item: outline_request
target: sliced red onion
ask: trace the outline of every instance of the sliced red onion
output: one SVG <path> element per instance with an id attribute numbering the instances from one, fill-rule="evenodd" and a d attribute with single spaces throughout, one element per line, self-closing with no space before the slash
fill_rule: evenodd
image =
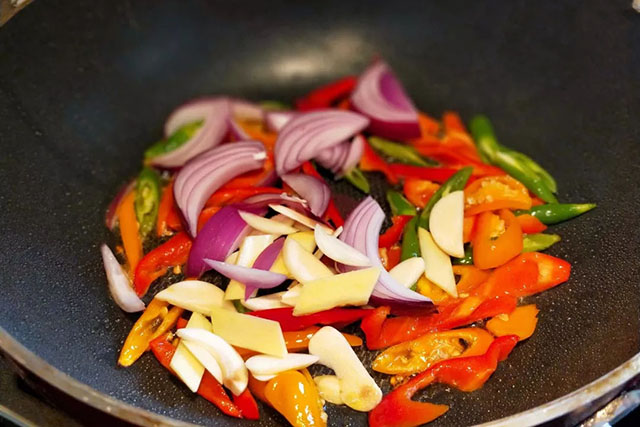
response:
<path id="1" fill-rule="evenodd" d="M 253 267 L 262 270 L 268 270 L 270 269 L 280 253 L 283 247 L 285 241 L 285 237 L 280 237 L 273 242 L 265 249 L 260 253 L 253 263 Z"/>
<path id="2" fill-rule="evenodd" d="M 266 155 L 264 147 L 259 141 L 243 141 L 230 144 L 225 144 L 210 150 L 197 157 L 187 164 L 177 173 L 174 186 L 174 193 L 176 202 L 186 221 L 191 235 L 196 237 L 198 217 L 208 198 L 218 189 L 231 179 L 243 173 L 263 167 Z"/>
<path id="3" fill-rule="evenodd" d="M 301 114 L 290 120 L 284 127 L 278 136 L 274 150 L 276 170 L 280 176 L 299 166 L 305 161 L 310 160 L 325 149 L 337 145 L 363 130 L 368 124 L 368 119 L 360 114 L 348 111 L 336 110 L 320 110 Z"/>
<path id="4" fill-rule="evenodd" d="M 229 133 L 234 141 L 250 140 L 251 138 L 247 132 L 242 128 L 234 118 L 230 118 L 228 123 L 229 127 Z"/>
<path id="5" fill-rule="evenodd" d="M 325 168 L 331 170 L 335 174 L 339 173 L 342 169 L 342 166 L 348 155 L 350 148 L 350 143 L 346 141 L 326 149 L 320 152 L 315 158 L 318 162 L 321 165 Z"/>
<path id="6" fill-rule="evenodd" d="M 280 237 L 273 242 L 257 256 L 253 264 L 253 269 L 266 270 L 270 270 L 278 256 L 282 250 L 285 241 L 285 237 Z M 249 286 L 245 284 L 245 300 L 249 299 L 256 289 L 255 287 Z"/>
<path id="7" fill-rule="evenodd" d="M 343 232 L 340 237 L 341 240 L 368 256 L 371 261 L 372 266 L 378 266 L 381 270 L 380 276 L 372 294 L 377 297 L 395 300 L 431 303 L 430 299 L 399 284 L 383 267 L 379 257 L 378 248 L 379 232 L 386 216 L 376 201 L 370 197 L 366 197 L 351 213 L 345 222 Z M 350 270 L 354 267 L 343 266 L 343 270 Z"/>
<path id="8" fill-rule="evenodd" d="M 194 240 L 189 256 L 186 268 L 186 275 L 192 277 L 198 277 L 209 268 L 207 266 L 204 261 L 205 258 L 219 261 L 223 261 L 234 251 L 239 247 L 241 242 L 251 229 L 239 215 L 238 210 L 235 206 L 225 206 L 213 215 L 205 224 Z M 268 209 L 248 206 L 242 209 L 260 215 L 264 215 Z"/>
<path id="9" fill-rule="evenodd" d="M 283 204 L 295 210 L 306 214 L 310 212 L 307 201 L 297 197 L 288 195 L 284 192 L 280 194 L 266 193 L 253 196 L 246 199 L 240 204 L 238 206 L 242 208 L 243 206 L 266 207 L 272 204 Z"/>
<path id="10" fill-rule="evenodd" d="M 389 138 L 403 140 L 420 136 L 420 130 L 417 112 L 412 102 L 395 76 L 386 63 L 378 60 L 368 68 L 360 77 L 351 98 L 352 104 L 355 110 L 360 112 L 371 119 L 369 131 L 374 134 Z"/>
<path id="11" fill-rule="evenodd" d="M 101 252 L 110 292 L 114 300 L 121 309 L 129 313 L 142 311 L 145 309 L 145 305 L 135 292 L 126 274 L 112 252 L 106 244 L 101 244 Z"/>
<path id="12" fill-rule="evenodd" d="M 151 163 L 157 166 L 171 168 L 179 167 L 196 156 L 218 145 L 227 133 L 228 120 L 230 112 L 229 103 L 226 98 L 207 98 L 193 101 L 180 107 L 171 114 L 165 124 L 165 136 L 171 135 L 181 126 L 198 121 L 203 120 L 203 124 L 190 139 L 178 148 L 168 153 L 152 158 Z"/>
<path id="13" fill-rule="evenodd" d="M 287 279 L 285 275 L 269 271 L 249 267 L 245 267 L 205 258 L 204 262 L 219 273 L 229 278 L 245 285 L 245 299 L 249 298 L 255 289 L 270 289 L 279 285 Z"/>
<path id="14" fill-rule="evenodd" d="M 261 106 L 246 100 L 241 99 L 231 98 L 229 100 L 233 117 L 245 120 L 258 121 L 264 121 L 264 110 Z"/>
<path id="15" fill-rule="evenodd" d="M 124 197 L 136 185 L 136 180 L 133 180 L 123 185 L 109 205 L 105 214 L 105 223 L 108 229 L 112 231 L 115 226 L 117 221 L 117 209 L 121 201 Z"/>
<path id="16" fill-rule="evenodd" d="M 351 142 L 349 146 L 349 151 L 344 162 L 341 166 L 342 173 L 347 173 L 355 167 L 357 166 L 364 152 L 365 137 L 359 134 L 354 137 Z"/>
<path id="17" fill-rule="evenodd" d="M 267 127 L 270 131 L 276 132 L 280 132 L 285 125 L 293 118 L 300 113 L 293 111 L 289 111 L 277 110 L 275 111 L 267 111 L 265 114 L 265 123 Z"/>
<path id="18" fill-rule="evenodd" d="M 308 202 L 311 212 L 318 217 L 322 217 L 326 210 L 331 197 L 331 193 L 329 187 L 321 180 L 312 176 L 300 173 L 282 175 L 282 180 L 292 188 L 299 195 Z"/>

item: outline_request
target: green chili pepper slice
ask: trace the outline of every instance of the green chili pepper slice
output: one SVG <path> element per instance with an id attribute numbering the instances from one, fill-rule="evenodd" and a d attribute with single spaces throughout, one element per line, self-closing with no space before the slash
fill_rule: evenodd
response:
<path id="1" fill-rule="evenodd" d="M 554 234 L 537 233 L 535 234 L 528 234 L 523 237 L 523 247 L 522 252 L 528 252 L 541 251 L 547 249 L 553 245 L 561 240 L 560 235 Z"/>
<path id="2" fill-rule="evenodd" d="M 237 312 L 242 314 L 247 313 L 253 311 L 242 305 L 242 303 L 238 300 L 233 300 L 233 303 L 235 308 Z"/>
<path id="3" fill-rule="evenodd" d="M 466 245 L 463 258 L 458 258 L 452 257 L 452 264 L 457 265 L 473 265 L 473 250 L 471 246 L 470 245 Z"/>
<path id="4" fill-rule="evenodd" d="M 403 196 L 400 192 L 393 190 L 388 190 L 386 194 L 386 198 L 390 206 L 391 210 L 393 216 L 404 215 L 410 215 L 414 216 L 417 214 L 416 207 Z"/>
<path id="5" fill-rule="evenodd" d="M 516 211 L 516 215 L 525 214 L 529 214 L 540 220 L 543 224 L 550 225 L 569 220 L 585 213 L 595 208 L 597 205 L 593 203 L 577 204 L 563 204 L 555 203 L 535 206 L 527 211 Z"/>
<path id="6" fill-rule="evenodd" d="M 470 126 L 471 132 L 475 140 L 480 154 L 483 161 L 490 163 L 499 167 L 526 186 L 531 191 L 543 200 L 549 203 L 557 203 L 557 199 L 553 193 L 558 189 L 554 178 L 538 164 L 526 155 L 510 149 L 505 148 L 498 143 L 491 124 L 487 117 L 483 116 L 477 116 L 472 119 Z"/>
<path id="7" fill-rule="evenodd" d="M 436 203 L 443 197 L 455 191 L 463 190 L 473 170 L 473 167 L 466 167 L 461 169 L 444 182 L 438 190 L 434 193 L 425 206 L 420 216 L 419 226 L 429 230 L 429 220 L 431 211 Z"/>
<path id="8" fill-rule="evenodd" d="M 370 185 L 368 179 L 358 167 L 351 168 L 351 170 L 344 174 L 344 178 L 355 187 L 364 193 L 369 194 L 370 190 Z"/>
<path id="9" fill-rule="evenodd" d="M 264 100 L 260 102 L 259 103 L 260 107 L 265 110 L 270 111 L 279 111 L 290 110 L 292 109 L 291 105 L 285 103 L 277 100 Z"/>
<path id="10" fill-rule="evenodd" d="M 175 150 L 181 146 L 194 136 L 195 133 L 202 127 L 203 121 L 192 122 L 179 128 L 172 134 L 166 138 L 156 143 L 147 149 L 144 154 L 145 159 L 151 159 Z"/>
<path id="11" fill-rule="evenodd" d="M 371 136 L 369 140 L 370 145 L 376 150 L 386 156 L 394 159 L 399 162 L 417 166 L 432 166 L 437 164 L 437 162 L 429 161 L 420 155 L 413 147 L 399 143 L 393 142 L 379 137 Z"/>
<path id="12" fill-rule="evenodd" d="M 417 232 L 418 224 L 418 216 L 414 216 L 406 225 L 403 232 L 402 242 L 401 249 L 401 261 L 414 257 L 420 257 L 420 250 L 418 236 Z"/>
<path id="13" fill-rule="evenodd" d="M 139 226 L 139 231 L 142 237 L 146 237 L 149 232 L 154 229 L 156 222 L 161 193 L 160 186 L 160 178 L 157 172 L 149 167 L 144 167 L 140 173 L 136 182 L 136 196 L 134 205 L 136 216 Z"/>

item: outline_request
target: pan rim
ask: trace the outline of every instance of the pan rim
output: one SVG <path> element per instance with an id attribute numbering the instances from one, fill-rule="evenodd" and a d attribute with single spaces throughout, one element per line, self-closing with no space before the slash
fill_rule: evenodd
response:
<path id="1" fill-rule="evenodd" d="M 43 359 L 29 350 L 0 326 L 0 348 L 21 366 L 52 386 L 81 402 L 103 412 L 132 423 L 142 425 L 197 426 L 194 424 L 178 420 L 137 407 L 98 391 L 54 367 Z M 611 371 L 579 389 L 537 407 L 479 425 L 476 427 L 496 427 L 516 425 L 532 426 L 548 422 L 581 409 L 611 392 L 621 388 L 640 373 L 640 353 L 638 353 Z M 600 408 L 592 408 L 594 412 Z"/>

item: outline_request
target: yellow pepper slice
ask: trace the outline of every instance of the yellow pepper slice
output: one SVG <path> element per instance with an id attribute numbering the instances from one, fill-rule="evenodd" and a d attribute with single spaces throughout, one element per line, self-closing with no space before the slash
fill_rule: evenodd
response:
<path id="1" fill-rule="evenodd" d="M 167 302 L 154 299 L 149 304 L 138 320 L 136 322 L 127 337 L 123 346 L 118 360 L 118 364 L 124 367 L 132 365 L 149 347 L 151 341 L 169 330 L 174 326 L 184 310 L 175 306 L 170 309 Z"/>
<path id="2" fill-rule="evenodd" d="M 395 345 L 382 352 L 374 361 L 372 366 L 375 371 L 395 375 L 410 375 L 424 371 L 434 364 L 440 361 L 453 358 L 479 355 L 484 354 L 493 340 L 493 335 L 482 329 L 476 327 L 430 333 L 413 340 Z"/>

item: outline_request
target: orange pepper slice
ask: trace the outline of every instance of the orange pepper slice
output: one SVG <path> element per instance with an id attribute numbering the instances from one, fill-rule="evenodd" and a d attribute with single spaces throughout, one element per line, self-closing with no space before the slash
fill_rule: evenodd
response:
<path id="1" fill-rule="evenodd" d="M 432 181 L 415 178 L 406 178 L 403 187 L 403 192 L 409 201 L 416 206 L 423 209 L 433 195 L 440 187 L 440 185 Z"/>
<path id="2" fill-rule="evenodd" d="M 287 371 L 277 375 L 277 376 L 269 381 L 264 389 L 264 396 L 271 406 L 283 415 L 291 425 L 295 427 L 326 426 L 326 422 L 322 421 L 321 412 L 318 406 L 319 397 L 316 390 L 314 395 L 315 385 L 312 387 L 307 378 L 299 371 Z"/>
<path id="3" fill-rule="evenodd" d="M 129 267 L 130 274 L 133 274 L 143 254 L 142 246 L 142 242 L 139 235 L 138 226 L 134 206 L 136 194 L 133 189 L 126 195 L 117 209 L 120 231 L 125 253 Z"/>
<path id="4" fill-rule="evenodd" d="M 520 341 L 527 339 L 534 333 L 538 320 L 537 315 L 539 311 L 534 304 L 517 307 L 510 315 L 501 315 L 491 318 L 486 324 L 486 328 L 494 335 L 498 337 L 508 335 L 517 335 Z"/>
<path id="5" fill-rule="evenodd" d="M 506 209 L 502 209 L 496 215 L 490 212 L 484 212 L 480 214 L 477 220 L 475 236 L 473 242 L 473 253 L 474 265 L 481 269 L 495 268 L 504 264 L 521 253 L 523 245 L 522 234 L 521 228 L 513 213 Z"/>
<path id="6" fill-rule="evenodd" d="M 501 209 L 530 209 L 532 205 L 532 200 L 526 187 L 521 183 L 515 179 L 507 175 L 500 176 L 490 176 L 478 179 L 468 185 L 464 191 L 465 195 L 465 216 L 470 216 L 483 212 Z"/>

